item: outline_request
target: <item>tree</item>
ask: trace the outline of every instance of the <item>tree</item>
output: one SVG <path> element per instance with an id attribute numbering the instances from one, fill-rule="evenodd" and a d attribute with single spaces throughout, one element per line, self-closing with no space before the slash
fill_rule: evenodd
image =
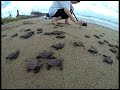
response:
<path id="1" fill-rule="evenodd" d="M 17 10 L 17 18 L 19 15 L 19 10 Z"/>

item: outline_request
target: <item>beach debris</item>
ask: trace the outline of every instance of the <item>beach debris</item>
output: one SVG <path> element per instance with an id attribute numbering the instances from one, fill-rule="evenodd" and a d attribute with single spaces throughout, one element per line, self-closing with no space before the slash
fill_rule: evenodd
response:
<path id="1" fill-rule="evenodd" d="M 12 62 L 13 59 L 17 59 L 19 55 L 20 50 L 17 50 L 17 51 L 9 53 L 7 57 L 5 58 L 11 60 Z"/>
<path id="2" fill-rule="evenodd" d="M 113 64 L 113 59 L 112 61 L 111 56 L 106 56 L 105 58 L 104 56 L 103 62 L 105 62 L 109 64 Z"/>
<path id="3" fill-rule="evenodd" d="M 59 39 L 61 39 L 66 37 L 63 35 L 59 35 L 55 37 Z"/>
<path id="4" fill-rule="evenodd" d="M 24 32 L 30 31 L 32 29 L 26 29 Z"/>
<path id="5" fill-rule="evenodd" d="M 61 49 L 63 48 L 65 44 L 64 43 L 60 43 L 58 42 L 53 45 L 51 46 L 56 49 L 56 50 Z"/>
<path id="6" fill-rule="evenodd" d="M 88 51 L 94 54 L 96 54 L 98 52 L 96 48 L 92 46 L 91 46 L 89 50 L 88 48 Z"/>
<path id="7" fill-rule="evenodd" d="M 34 73 L 38 73 L 39 72 L 41 67 L 42 67 L 43 63 L 39 60 L 39 62 L 37 59 L 36 61 L 32 61 L 28 62 L 27 67 L 27 72 L 31 72 L 29 71 L 34 70 Z"/>
<path id="8" fill-rule="evenodd" d="M 96 38 L 101 39 L 98 35 L 94 35 Z"/>
<path id="9" fill-rule="evenodd" d="M 53 56 L 54 52 L 42 51 L 44 52 L 40 52 L 37 56 L 36 59 L 43 58 L 54 59 L 56 57 Z"/>
<path id="10" fill-rule="evenodd" d="M 99 44 L 104 44 L 104 41 L 98 41 Z"/>
<path id="11" fill-rule="evenodd" d="M 116 53 L 115 47 L 112 47 L 110 50 L 111 52 Z"/>
<path id="12" fill-rule="evenodd" d="M 90 38 L 90 36 L 89 35 L 85 35 L 86 38 Z"/>
<path id="13" fill-rule="evenodd" d="M 47 64 L 47 70 L 50 70 L 51 67 L 59 67 L 59 70 L 63 70 L 63 59 L 53 59 L 49 60 L 46 64 Z"/>
<path id="14" fill-rule="evenodd" d="M 10 37 L 15 37 L 19 34 L 17 33 L 13 35 Z"/>
<path id="15" fill-rule="evenodd" d="M 104 40 L 104 42 L 109 43 L 107 40 Z"/>
<path id="16" fill-rule="evenodd" d="M 21 36 L 20 37 L 20 38 L 24 38 L 25 39 L 31 37 L 33 34 L 34 36 L 34 31 L 30 31 L 32 32 L 29 32 Z"/>
<path id="17" fill-rule="evenodd" d="M 2 37 L 8 36 L 6 35 L 2 35 Z"/>

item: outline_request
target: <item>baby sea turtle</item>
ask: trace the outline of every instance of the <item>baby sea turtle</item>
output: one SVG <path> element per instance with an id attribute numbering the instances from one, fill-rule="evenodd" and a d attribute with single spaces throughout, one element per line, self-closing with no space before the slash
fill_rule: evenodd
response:
<path id="1" fill-rule="evenodd" d="M 37 31 L 42 31 L 43 28 L 38 28 Z"/>
<path id="2" fill-rule="evenodd" d="M 110 50 L 111 52 L 116 53 L 115 47 L 112 47 Z"/>
<path id="3" fill-rule="evenodd" d="M 54 31 L 50 34 L 55 35 L 61 35 L 65 32 L 61 31 Z"/>
<path id="4" fill-rule="evenodd" d="M 86 38 L 90 38 L 90 36 L 89 35 L 85 35 Z"/>
<path id="5" fill-rule="evenodd" d="M 46 64 L 47 64 L 47 70 L 50 70 L 51 67 L 59 67 L 60 70 L 63 70 L 63 59 L 53 59 L 49 60 Z"/>
<path id="6" fill-rule="evenodd" d="M 55 37 L 59 39 L 61 39 L 66 37 L 63 35 L 59 35 Z"/>
<path id="7" fill-rule="evenodd" d="M 101 35 L 99 36 L 103 37 L 105 36 Z"/>
<path id="8" fill-rule="evenodd" d="M 99 44 L 104 44 L 104 42 L 102 41 L 98 41 Z"/>
<path id="9" fill-rule="evenodd" d="M 84 46 L 82 42 L 79 41 L 75 41 L 74 44 L 76 46 Z"/>
<path id="10" fill-rule="evenodd" d="M 96 48 L 92 46 L 91 46 L 89 50 L 88 51 L 94 54 L 96 54 L 98 52 Z"/>
<path id="11" fill-rule="evenodd" d="M 38 31 L 37 34 L 43 33 L 42 28 L 38 28 L 37 31 Z"/>
<path id="12" fill-rule="evenodd" d="M 23 32 L 29 31 L 32 29 L 27 29 Z"/>
<path id="13" fill-rule="evenodd" d="M 114 45 L 114 47 L 119 48 L 119 46 L 118 45 Z"/>
<path id="14" fill-rule="evenodd" d="M 49 32 L 46 32 L 42 35 L 51 35 L 53 33 Z"/>
<path id="15" fill-rule="evenodd" d="M 17 58 L 18 58 L 18 57 L 20 50 L 17 50 L 17 51 L 7 54 L 9 55 L 5 58 L 8 59 L 12 60 Z"/>
<path id="16" fill-rule="evenodd" d="M 20 38 L 24 38 L 25 39 L 30 37 L 35 34 L 34 33 L 32 30 L 31 32 L 29 32 L 21 36 Z"/>
<path id="17" fill-rule="evenodd" d="M 104 42 L 109 43 L 107 40 L 104 40 Z"/>
<path id="18" fill-rule="evenodd" d="M 6 35 L 2 35 L 2 37 L 8 36 Z"/>
<path id="19" fill-rule="evenodd" d="M 52 27 L 55 28 L 59 28 L 56 26 Z"/>
<path id="20" fill-rule="evenodd" d="M 15 37 L 19 34 L 17 33 L 13 35 L 10 37 Z"/>
<path id="21" fill-rule="evenodd" d="M 101 39 L 98 35 L 94 35 L 96 38 Z"/>
<path id="22" fill-rule="evenodd" d="M 36 59 L 43 58 L 50 58 L 48 59 L 56 58 L 53 56 L 54 52 L 42 51 L 44 52 L 40 52 L 37 56 Z"/>
<path id="23" fill-rule="evenodd" d="M 108 46 L 113 47 L 115 45 L 113 45 L 109 43 L 108 42 Z"/>
<path id="24" fill-rule="evenodd" d="M 56 50 L 61 49 L 63 48 L 65 44 L 63 43 L 56 43 L 53 45 L 51 46 L 56 49 Z"/>
<path id="25" fill-rule="evenodd" d="M 113 59 L 112 61 L 111 56 L 106 56 L 103 61 L 103 62 L 107 62 L 109 64 L 113 64 Z"/>
<path id="26" fill-rule="evenodd" d="M 39 72 L 41 67 L 42 67 L 43 63 L 40 61 L 30 61 L 32 62 L 28 62 L 27 67 L 27 72 L 30 72 L 30 70 L 34 70 L 34 73 L 38 73 Z"/>

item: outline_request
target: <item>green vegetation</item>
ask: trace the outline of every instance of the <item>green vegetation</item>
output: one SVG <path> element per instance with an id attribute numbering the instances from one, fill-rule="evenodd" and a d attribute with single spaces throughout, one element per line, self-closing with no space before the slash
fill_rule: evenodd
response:
<path id="1" fill-rule="evenodd" d="M 23 19 L 28 19 L 30 17 L 28 16 L 22 15 L 14 18 L 10 17 L 11 18 L 6 17 L 8 18 L 4 18 L 1 20 L 4 24 L 5 23 L 16 21 Z"/>

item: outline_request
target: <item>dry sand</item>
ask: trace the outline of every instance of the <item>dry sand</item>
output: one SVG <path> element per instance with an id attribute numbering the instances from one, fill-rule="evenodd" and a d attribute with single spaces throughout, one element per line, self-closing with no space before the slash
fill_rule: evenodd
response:
<path id="1" fill-rule="evenodd" d="M 101 45 L 97 42 L 100 41 L 106 40 L 110 43 L 114 45 L 118 45 L 119 39 L 119 34 L 118 32 L 108 28 L 94 24 L 88 23 L 88 27 L 81 26 L 81 28 L 77 25 L 71 22 L 71 25 L 65 25 L 64 27 L 52 28 L 55 27 L 51 24 L 51 20 L 47 20 L 40 18 L 35 18 L 31 19 L 21 20 L 19 21 L 10 23 L 2 26 L 1 34 L 4 35 L 8 35 L 4 37 L 1 37 L 2 46 L 1 57 L 1 79 L 2 89 L 75 89 L 110 89 L 110 88 L 114 89 L 118 89 L 119 87 L 119 60 L 115 57 L 118 53 L 118 48 L 117 50 L 117 54 L 112 53 L 109 49 L 112 47 L 109 47 L 107 43 L 103 45 Z M 39 73 L 35 74 L 32 72 L 27 73 L 26 65 L 26 61 L 27 59 L 32 60 L 30 59 L 35 60 L 37 53 L 42 51 L 45 50 L 52 51 L 56 54 L 53 55 L 58 58 L 62 58 L 64 59 L 63 66 L 64 68 L 61 72 L 57 67 L 51 68 L 50 72 L 46 69 L 46 65 L 44 64 Z M 44 32 L 50 32 L 54 31 L 54 30 L 66 32 L 65 36 L 67 36 L 63 39 L 58 39 L 54 37 L 56 36 L 51 36 L 43 35 Z M 20 50 L 20 53 L 18 58 L 17 59 L 12 61 L 6 60 L 6 58 L 9 52 L 15 51 L 16 50 Z M 35 35 L 27 39 L 21 39 L 20 37 L 24 32 L 24 30 L 29 28 L 33 30 L 31 31 L 35 31 Z M 60 50 L 55 50 L 54 48 L 50 47 L 56 41 L 64 42 L 65 44 L 64 48 Z M 111 65 L 107 63 L 103 62 L 103 54 L 111 56 L 114 61 L 112 65 Z M 83 49 L 83 47 L 74 47 L 72 43 L 75 39 L 76 40 L 82 41 L 86 49 Z M 90 47 L 91 46 L 92 46 L 96 47 L 98 51 L 101 55 L 97 54 L 98 55 L 94 55 L 87 51 Z M 94 34 L 99 35 L 101 34 L 105 36 L 100 38 L 102 39 L 98 39 L 93 36 Z M 43 28 L 43 33 L 41 34 L 37 34 L 37 29 L 39 28 Z M 18 33 L 18 37 L 11 38 L 11 36 L 16 33 Z M 28 21 L 31 23 L 27 24 L 23 24 L 24 21 Z M 89 35 L 90 37 L 91 38 L 87 38 L 83 35 Z"/>

